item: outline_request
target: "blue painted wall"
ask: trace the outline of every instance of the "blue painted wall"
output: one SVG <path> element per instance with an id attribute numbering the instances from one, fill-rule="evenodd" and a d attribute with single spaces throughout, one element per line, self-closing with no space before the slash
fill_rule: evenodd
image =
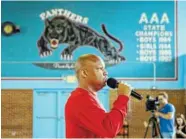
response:
<path id="1" fill-rule="evenodd" d="M 185 25 L 186 21 L 185 17 L 186 9 L 186 2 L 178 2 L 178 80 L 174 81 L 155 81 L 157 80 L 151 81 L 140 81 L 142 80 L 134 81 L 126 81 L 128 82 L 134 86 L 136 88 L 143 88 L 148 89 L 152 87 L 153 86 L 155 86 L 160 89 L 181 89 L 186 88 L 186 81 L 185 83 L 186 74 L 185 69 L 186 71 L 186 57 L 185 59 L 186 51 L 186 46 L 185 48 L 186 42 L 186 38 L 185 40 L 186 32 L 186 27 Z M 75 84 L 69 84 L 64 81 L 43 81 L 45 80 L 40 81 L 36 81 L 20 80 L 19 81 L 15 80 L 2 80 L 2 87 L 3 89 L 8 88 L 20 89 L 21 88 L 25 89 L 42 88 L 60 88 L 64 86 L 74 87 L 77 85 Z M 33 10 L 32 10 L 33 12 L 35 11 Z"/>
<path id="2" fill-rule="evenodd" d="M 11 78 L 12 77 L 36 77 L 40 78 L 45 77 L 58 78 L 62 74 L 66 75 L 69 74 L 73 74 L 73 71 L 64 69 L 60 70 L 50 70 L 35 66 L 34 62 L 49 62 L 47 61 L 69 62 L 65 59 L 60 60 L 60 55 L 66 46 L 65 44 L 60 44 L 58 49 L 54 50 L 52 55 L 44 58 L 39 57 L 38 49 L 36 44 L 44 30 L 44 21 L 39 17 L 48 13 L 52 14 L 51 9 L 60 9 L 62 8 L 76 14 L 89 19 L 87 25 L 98 33 L 104 35 L 103 31 L 101 29 L 101 24 L 105 24 L 107 29 L 112 35 L 120 40 L 124 45 L 124 49 L 119 53 L 127 59 L 124 63 L 118 63 L 107 68 L 110 76 L 124 79 L 129 78 L 143 79 L 146 78 L 153 78 L 154 74 L 153 68 L 153 64 L 148 62 L 154 62 L 156 69 L 156 78 L 172 79 L 176 78 L 175 63 L 176 42 L 175 38 L 176 32 L 174 32 L 175 28 L 176 14 L 175 5 L 175 1 L 169 1 L 155 2 L 151 1 L 147 2 L 132 2 L 128 1 L 124 2 L 51 2 L 47 1 L 47 2 L 19 2 L 2 2 L 2 21 L 11 21 L 21 26 L 21 33 L 8 37 L 2 36 L 2 76 Z M 150 26 L 157 27 L 156 25 L 163 26 L 168 33 L 173 33 L 168 37 L 172 38 L 170 42 L 165 42 L 171 45 L 170 50 L 172 54 L 170 57 L 171 61 L 166 61 L 166 62 L 159 60 L 160 56 L 159 52 L 163 50 L 159 46 L 159 44 L 166 44 L 159 41 L 160 37 L 154 36 L 155 41 L 146 42 L 140 41 L 146 39 L 140 35 L 136 35 L 137 32 L 146 31 L 150 32 L 155 31 L 159 33 L 161 29 L 143 29 Z M 84 46 L 82 47 L 78 47 L 73 54 L 73 60 L 70 62 L 74 62 L 81 54 L 88 53 L 93 53 L 101 56 L 105 58 L 98 50 L 89 46 Z M 138 53 L 144 52 L 141 46 L 145 44 L 153 44 L 157 47 L 154 51 L 157 55 L 149 54 L 144 57 Z M 152 55 L 156 57 L 156 61 L 142 61 L 138 60 L 142 58 L 152 57 Z M 118 50 L 118 44 L 109 39 L 113 46 Z M 145 15 L 146 19 L 142 21 L 141 15 Z M 144 48 L 148 53 L 151 49 Z M 8 63 L 13 61 L 17 62 L 16 64 Z M 157 17 L 152 20 L 153 16 Z M 13 12 L 15 16 L 11 16 Z M 168 18 L 163 18 L 165 16 Z M 167 19 L 162 21 L 162 19 Z"/>
<path id="3" fill-rule="evenodd" d="M 184 78 L 183 85 L 186 90 L 186 56 L 184 56 L 184 77 L 183 75 Z"/>
<path id="4" fill-rule="evenodd" d="M 185 24 L 186 22 L 186 18 L 184 18 L 186 13 L 186 1 L 180 1 L 178 7 L 179 7 L 178 14 L 179 14 L 178 21 L 178 36 L 179 34 L 178 39 L 179 50 L 178 48 L 180 63 L 180 69 L 183 69 L 182 74 L 180 74 L 182 79 L 180 82 L 184 89 L 186 89 L 186 40 L 184 36 L 186 35 L 186 28 Z"/>

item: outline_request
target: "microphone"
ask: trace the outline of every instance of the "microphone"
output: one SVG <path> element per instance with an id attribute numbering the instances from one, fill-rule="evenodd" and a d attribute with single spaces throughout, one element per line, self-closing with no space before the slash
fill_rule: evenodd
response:
<path id="1" fill-rule="evenodd" d="M 107 85 L 111 88 L 116 89 L 114 88 L 118 88 L 119 83 L 116 79 L 112 78 L 109 78 L 107 81 Z M 139 94 L 133 90 L 131 92 L 131 96 L 135 97 L 136 99 L 141 100 L 143 99 L 142 95 Z"/>

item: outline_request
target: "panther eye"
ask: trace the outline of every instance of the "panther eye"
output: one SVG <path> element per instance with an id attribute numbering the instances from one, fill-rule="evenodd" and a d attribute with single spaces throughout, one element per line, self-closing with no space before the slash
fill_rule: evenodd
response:
<path id="1" fill-rule="evenodd" d="M 58 23 L 57 28 L 61 28 L 61 25 L 59 24 Z"/>
<path id="2" fill-rule="evenodd" d="M 50 28 L 48 28 L 49 33 L 51 33 L 53 30 Z"/>
<path id="3" fill-rule="evenodd" d="M 62 30 L 57 30 L 58 35 L 59 34 L 62 33 Z"/>
<path id="4" fill-rule="evenodd" d="M 55 27 L 56 26 L 52 24 L 48 27 L 51 29 L 54 29 Z"/>

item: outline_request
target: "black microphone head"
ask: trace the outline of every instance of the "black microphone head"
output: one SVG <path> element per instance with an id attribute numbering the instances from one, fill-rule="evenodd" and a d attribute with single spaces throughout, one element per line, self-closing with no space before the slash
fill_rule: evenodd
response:
<path id="1" fill-rule="evenodd" d="M 117 80 L 113 78 L 110 78 L 107 80 L 107 84 L 109 87 L 114 89 L 117 88 L 118 85 L 118 81 Z"/>

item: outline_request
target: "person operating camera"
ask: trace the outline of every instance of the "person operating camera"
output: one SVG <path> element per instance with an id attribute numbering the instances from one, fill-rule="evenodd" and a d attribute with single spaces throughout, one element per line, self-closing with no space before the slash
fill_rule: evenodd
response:
<path id="1" fill-rule="evenodd" d="M 155 113 L 154 113 L 157 118 L 159 118 L 160 131 L 163 138 L 173 138 L 175 135 L 174 121 L 175 117 L 175 107 L 170 103 L 168 103 L 168 96 L 166 92 L 163 92 L 158 95 L 158 99 L 160 106 L 157 112 L 156 110 Z"/>

